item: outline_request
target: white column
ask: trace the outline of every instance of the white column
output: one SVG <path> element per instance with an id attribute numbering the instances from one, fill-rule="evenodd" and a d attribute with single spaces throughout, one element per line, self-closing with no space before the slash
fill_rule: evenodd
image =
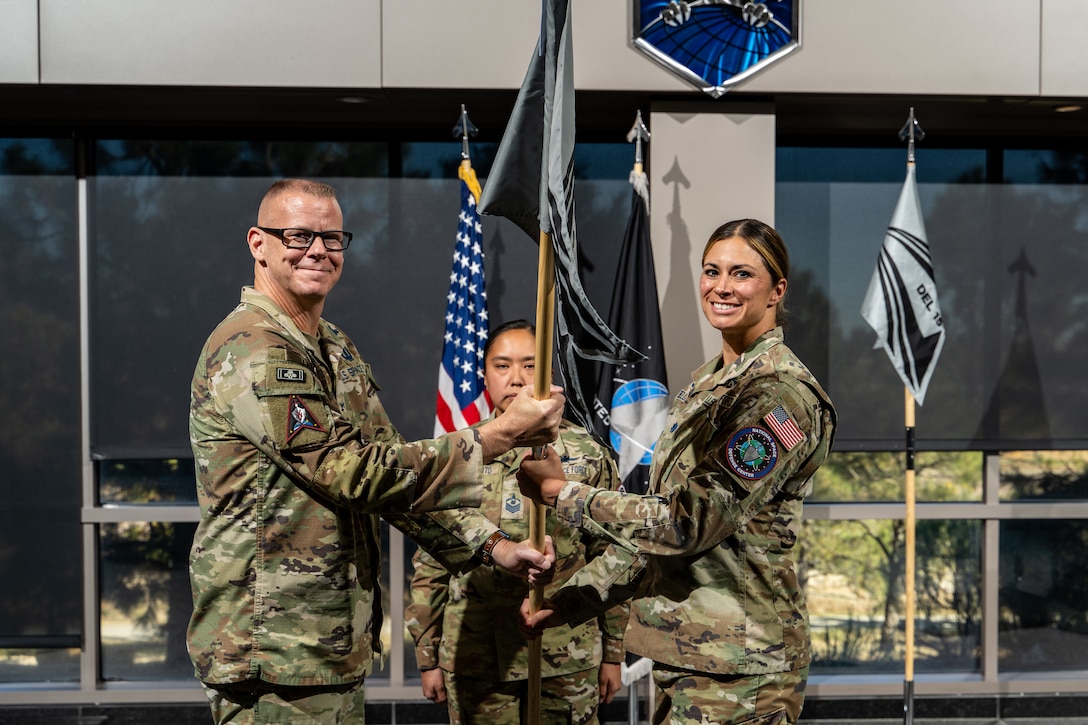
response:
<path id="1" fill-rule="evenodd" d="M 775 175 L 775 117 L 770 104 L 722 105 L 722 112 L 708 112 L 708 104 L 661 103 L 652 105 L 650 117 L 649 170 L 651 193 L 651 233 L 670 389 L 674 394 L 690 381 L 690 372 L 721 351 L 721 336 L 706 324 L 699 305 L 698 288 L 702 250 L 711 232 L 725 222 L 740 218 L 755 218 L 774 225 Z"/>

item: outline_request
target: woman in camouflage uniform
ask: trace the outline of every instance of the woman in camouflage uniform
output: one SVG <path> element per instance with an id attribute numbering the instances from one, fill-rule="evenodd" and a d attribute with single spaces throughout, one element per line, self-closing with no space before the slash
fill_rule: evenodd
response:
<path id="1" fill-rule="evenodd" d="M 635 594 L 625 645 L 629 651 L 652 659 L 657 693 L 654 721 L 765 724 L 795 723 L 801 712 L 810 659 L 808 616 L 796 571 L 795 550 L 801 524 L 802 500 L 811 490 L 810 478 L 826 457 L 833 441 L 836 414 L 827 393 L 785 344 L 780 323 L 789 270 L 788 254 L 779 234 L 761 221 L 737 220 L 715 230 L 704 249 L 699 287 L 703 315 L 721 334 L 723 352 L 692 374 L 693 382 L 676 397 L 654 453 L 648 496 L 596 491 L 566 480 L 550 456 L 523 464 L 519 479 L 526 494 L 556 507 L 560 521 L 613 542 L 612 552 L 580 572 L 536 614 L 524 620 L 530 632 L 560 622 L 576 622 L 597 608 Z"/>
<path id="2" fill-rule="evenodd" d="M 518 607 L 529 591 L 526 580 L 491 566 L 482 566 L 460 575 L 448 573 L 431 555 L 417 552 L 406 623 L 414 639 L 424 695 L 433 702 L 447 702 L 451 724 L 517 725 L 523 721 L 523 708 L 528 690 L 528 644 L 519 631 Z M 629 612 L 627 604 L 621 604 L 576 626 L 561 626 L 547 633 L 542 644 L 541 721 L 545 723 L 596 723 L 599 702 L 609 702 L 620 687 L 620 667 L 624 654 L 622 639 Z M 475 526 L 483 536 L 527 539 L 529 534 L 528 501 L 522 499 L 515 477 L 519 463 L 529 449 L 517 449 L 484 466 L 481 508 L 434 513 L 430 517 L 453 531 Z M 530 323 L 518 319 L 494 330 L 484 349 L 485 387 L 500 416 L 523 388 L 532 386 L 535 363 L 535 333 Z M 594 488 L 615 489 L 621 485 L 613 458 L 584 429 L 563 420 L 555 446 L 567 477 Z M 608 547 L 606 542 L 562 526 L 552 513 L 544 523 L 556 550 L 555 588 Z"/>

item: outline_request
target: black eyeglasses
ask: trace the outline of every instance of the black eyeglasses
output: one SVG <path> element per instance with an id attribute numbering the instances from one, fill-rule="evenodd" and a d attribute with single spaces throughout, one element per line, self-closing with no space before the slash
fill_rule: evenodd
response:
<path id="1" fill-rule="evenodd" d="M 308 249 L 317 237 L 320 237 L 326 250 L 332 252 L 342 251 L 346 249 L 353 237 L 352 233 L 340 230 L 314 231 L 301 228 L 269 228 L 256 226 L 262 231 L 279 237 L 284 246 L 290 249 Z"/>

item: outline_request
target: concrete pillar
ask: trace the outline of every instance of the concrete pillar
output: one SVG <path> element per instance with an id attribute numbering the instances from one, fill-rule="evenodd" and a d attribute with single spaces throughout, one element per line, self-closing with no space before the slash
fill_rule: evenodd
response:
<path id="1" fill-rule="evenodd" d="M 775 117 L 769 104 L 723 105 L 721 112 L 707 112 L 708 104 L 661 103 L 652 105 L 649 124 L 652 137 L 648 147 L 651 196 L 650 223 L 670 390 L 675 393 L 690 382 L 690 372 L 721 351 L 721 336 L 707 324 L 699 306 L 698 287 L 703 247 L 711 232 L 721 224 L 734 219 L 752 217 L 774 225 L 775 175 Z"/>

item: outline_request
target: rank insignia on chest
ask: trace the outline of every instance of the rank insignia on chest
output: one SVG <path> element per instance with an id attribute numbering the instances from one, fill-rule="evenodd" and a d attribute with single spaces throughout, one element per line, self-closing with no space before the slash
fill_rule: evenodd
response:
<path id="1" fill-rule="evenodd" d="M 303 429 L 309 429 L 324 432 L 325 430 L 318 422 L 299 396 L 291 395 L 288 403 L 287 442 Z"/>
<path id="2" fill-rule="evenodd" d="M 778 451 L 777 443 L 769 432 L 759 427 L 747 427 L 740 430 L 731 437 L 727 449 L 727 462 L 732 471 L 743 478 L 750 480 L 758 480 L 772 471 L 777 461 Z"/>
<path id="3" fill-rule="evenodd" d="M 282 382 L 304 383 L 306 379 L 306 372 L 302 369 L 283 367 L 277 367 L 275 372 L 276 380 Z"/>
<path id="4" fill-rule="evenodd" d="M 505 511 L 509 514 L 514 515 L 520 513 L 522 506 L 522 502 L 519 496 L 515 493 L 511 492 L 506 498 L 504 504 Z"/>

